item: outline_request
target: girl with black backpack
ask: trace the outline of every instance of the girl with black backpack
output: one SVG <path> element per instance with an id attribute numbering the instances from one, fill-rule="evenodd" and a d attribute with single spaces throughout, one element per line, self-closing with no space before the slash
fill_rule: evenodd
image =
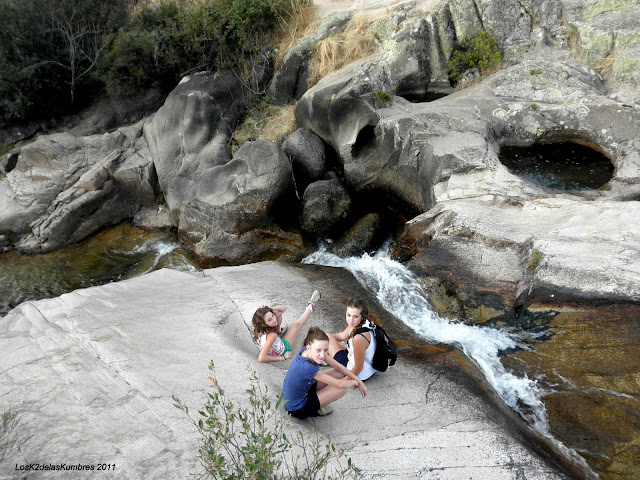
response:
<path id="1" fill-rule="evenodd" d="M 347 303 L 345 315 L 346 327 L 342 332 L 329 334 L 329 354 L 337 361 L 364 381 L 371 377 L 376 371 L 372 365 L 373 359 L 376 349 L 376 338 L 372 331 L 373 325 L 368 319 L 368 309 L 360 299 L 350 299 Z"/>

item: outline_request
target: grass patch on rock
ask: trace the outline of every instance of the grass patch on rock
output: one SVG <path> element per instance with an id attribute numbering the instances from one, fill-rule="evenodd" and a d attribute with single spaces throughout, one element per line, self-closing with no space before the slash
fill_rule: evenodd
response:
<path id="1" fill-rule="evenodd" d="M 368 30 L 371 21 L 362 13 L 357 13 L 346 30 L 321 40 L 316 44 L 314 54 L 310 63 L 310 73 L 308 83 L 309 87 L 313 86 L 323 77 L 355 61 L 371 55 L 375 50 L 375 35 Z"/>
<path id="2" fill-rule="evenodd" d="M 291 104 L 282 106 L 272 104 L 270 97 L 264 96 L 260 101 L 256 102 L 249 111 L 242 124 L 233 132 L 231 149 L 234 151 L 246 142 L 261 139 L 265 139 L 278 143 L 281 138 L 290 134 L 296 130 L 297 126 L 294 115 L 295 104 Z"/>
<path id="3" fill-rule="evenodd" d="M 7 454 L 14 446 L 16 442 L 15 429 L 19 421 L 17 413 L 13 409 L 7 408 L 2 413 L 0 417 L 0 463 L 3 461 Z"/>
<path id="4" fill-rule="evenodd" d="M 540 263 L 543 257 L 542 253 L 536 248 L 532 248 L 529 253 L 529 256 L 527 262 L 527 270 L 532 271 L 536 269 Z"/>

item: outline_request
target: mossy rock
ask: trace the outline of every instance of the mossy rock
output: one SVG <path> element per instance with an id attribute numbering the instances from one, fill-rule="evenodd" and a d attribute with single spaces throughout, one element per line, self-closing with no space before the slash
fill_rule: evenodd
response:
<path id="1" fill-rule="evenodd" d="M 584 5 L 583 15 L 586 20 L 605 13 L 616 12 L 621 12 L 635 8 L 638 4 L 637 0 L 588 0 Z"/>

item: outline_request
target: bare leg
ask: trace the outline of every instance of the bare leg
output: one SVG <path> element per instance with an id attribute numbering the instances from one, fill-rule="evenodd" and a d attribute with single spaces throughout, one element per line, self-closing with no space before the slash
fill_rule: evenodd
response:
<path id="1" fill-rule="evenodd" d="M 299 319 L 294 322 L 290 326 L 284 337 L 289 342 L 292 347 L 298 334 L 300 330 L 304 325 L 310 316 L 312 312 L 311 308 L 306 308 L 303 314 L 299 318 Z"/>
<path id="2" fill-rule="evenodd" d="M 341 342 L 336 339 L 333 334 L 328 334 L 329 340 L 329 348 L 328 352 L 331 357 L 335 357 L 334 356 L 338 351 L 347 349 L 347 346 Z"/>
<path id="3" fill-rule="evenodd" d="M 328 368 L 330 369 L 324 369 L 323 372 L 324 373 L 338 379 L 346 378 L 345 377 L 344 375 L 333 368 Z M 328 387 L 328 384 L 318 381 L 317 384 L 316 391 L 318 391 L 327 387 Z"/>
<path id="4" fill-rule="evenodd" d="M 328 386 L 316 392 L 320 403 L 320 407 L 322 408 L 337 400 L 341 398 L 346 394 L 349 389 L 338 388 L 333 386 Z"/>

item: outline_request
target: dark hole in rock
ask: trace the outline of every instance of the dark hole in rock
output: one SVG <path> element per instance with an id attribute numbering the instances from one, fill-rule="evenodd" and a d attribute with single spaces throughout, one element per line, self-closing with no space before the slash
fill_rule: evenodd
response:
<path id="1" fill-rule="evenodd" d="M 406 100 L 412 103 L 422 103 L 431 102 L 447 96 L 449 95 L 449 93 L 435 92 L 431 92 L 427 91 L 426 93 L 422 94 L 406 94 L 401 96 Z"/>
<path id="2" fill-rule="evenodd" d="M 455 89 L 448 84 L 436 85 L 430 84 L 428 89 L 424 92 L 420 93 L 414 92 L 398 93 L 399 96 L 412 103 L 424 103 L 434 101 L 454 93 Z"/>
<path id="3" fill-rule="evenodd" d="M 613 176 L 614 167 L 609 158 L 602 154 L 588 147 L 570 142 L 569 143 L 535 144 L 529 147 L 507 146 L 502 147 L 499 156 L 501 162 L 514 174 L 532 183 L 545 187 L 570 191 L 593 190 L 600 188 L 606 184 Z"/>
<path id="4" fill-rule="evenodd" d="M 375 142 L 376 138 L 375 135 L 374 126 L 367 125 L 359 132 L 356 141 L 352 147 L 352 157 L 356 158 L 362 155 L 366 155 L 375 149 Z"/>
<path id="5" fill-rule="evenodd" d="M 351 193 L 352 203 L 350 220 L 354 221 L 369 213 L 376 213 L 380 216 L 381 222 L 381 234 L 378 238 L 374 250 L 381 246 L 386 240 L 391 239 L 396 240 L 400 237 L 404 230 L 405 223 L 421 213 L 420 211 L 408 204 L 392 193 L 386 190 L 378 188 L 366 188 L 358 192 Z"/>
<path id="6" fill-rule="evenodd" d="M 299 220 L 302 210 L 302 200 L 304 189 L 299 187 L 296 183 L 295 187 L 292 182 L 291 188 L 287 189 L 285 193 L 276 200 L 270 209 L 270 213 L 274 222 L 285 231 L 300 231 Z"/>

